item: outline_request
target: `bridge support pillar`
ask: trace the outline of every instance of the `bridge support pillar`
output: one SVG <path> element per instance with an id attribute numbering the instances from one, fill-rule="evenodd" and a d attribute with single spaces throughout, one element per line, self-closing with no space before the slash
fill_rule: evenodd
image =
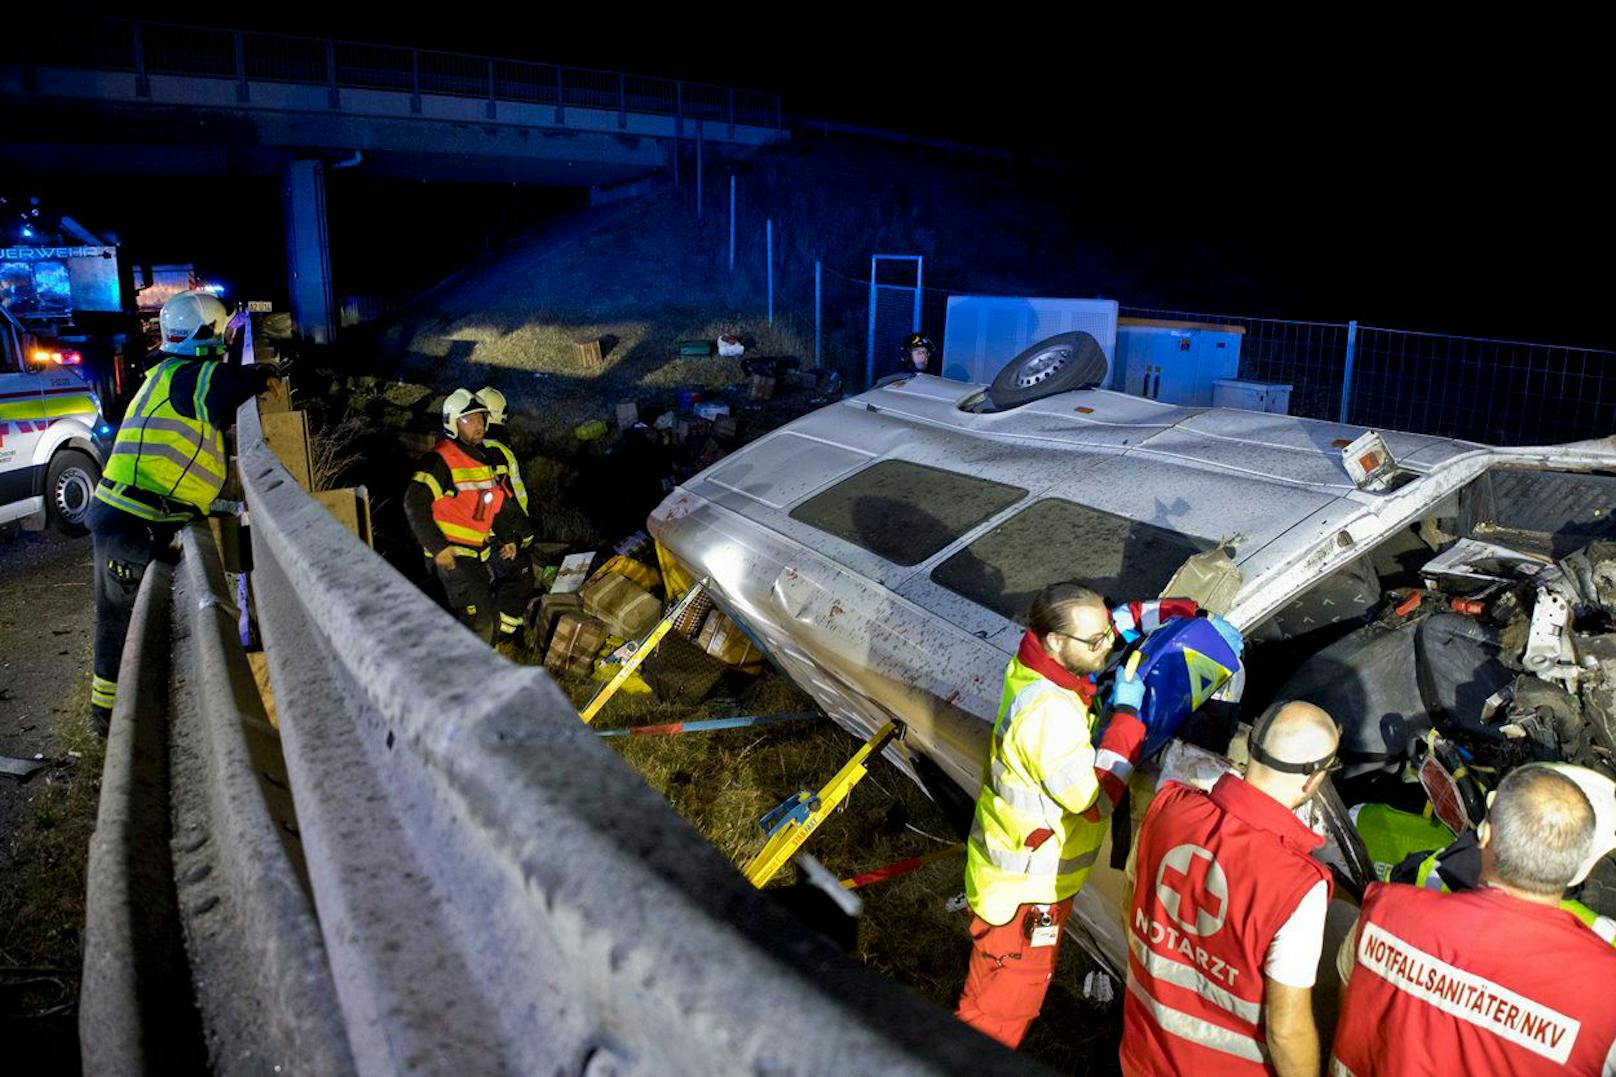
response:
<path id="1" fill-rule="evenodd" d="M 319 343 L 330 343 L 335 334 L 325 194 L 324 163 L 319 160 L 296 160 L 287 165 L 283 175 L 282 192 L 291 314 L 298 331 L 306 338 Z"/>

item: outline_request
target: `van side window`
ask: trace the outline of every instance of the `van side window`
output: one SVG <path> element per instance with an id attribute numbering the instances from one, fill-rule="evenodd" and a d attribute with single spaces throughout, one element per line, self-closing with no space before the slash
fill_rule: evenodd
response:
<path id="1" fill-rule="evenodd" d="M 1214 542 L 1125 518 L 1062 499 L 1045 499 L 1026 507 L 943 562 L 930 575 L 935 583 L 1011 619 L 1023 614 L 1038 591 L 1050 583 L 1069 581 L 1083 582 L 1114 601 L 1157 597 L 1185 558 L 1214 546 Z"/>
<path id="2" fill-rule="evenodd" d="M 980 524 L 1025 497 L 1027 491 L 1009 485 L 901 460 L 882 460 L 862 470 L 814 496 L 790 512 L 791 517 L 904 567 L 918 564 Z"/>
<path id="3" fill-rule="evenodd" d="M 0 373 L 16 373 L 22 370 L 21 342 L 8 317 L 0 317 Z"/>

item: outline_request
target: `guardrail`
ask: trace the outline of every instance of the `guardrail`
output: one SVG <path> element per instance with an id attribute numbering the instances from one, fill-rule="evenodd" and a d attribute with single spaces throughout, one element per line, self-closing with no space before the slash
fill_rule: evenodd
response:
<path id="1" fill-rule="evenodd" d="M 398 1073 L 572 1072 L 659 1073 L 1036 1072 L 1036 1068 L 848 958 L 753 888 L 585 725 L 545 672 L 500 658 L 367 548 L 296 484 L 264 441 L 253 401 L 238 416 L 239 469 L 251 511 L 252 588 L 269 662 L 290 804 L 274 804 L 281 763 L 270 757 L 216 556 L 200 526 L 186 532 L 174 601 L 173 699 L 152 715 L 168 667 L 154 620 L 165 573 L 148 575 L 120 682 L 139 687 L 119 694 L 103 820 L 93 863 L 82 1042 L 89 1069 L 113 1068 L 118 1051 L 151 1051 L 137 995 L 118 958 L 141 959 L 118 912 L 163 880 L 130 878 L 128 847 L 154 838 L 116 799 L 138 792 L 113 769 L 166 713 L 185 785 L 208 790 L 177 802 L 174 847 L 190 960 L 211 969 L 254 968 L 255 978 L 196 976 L 215 1067 L 227 1071 Z"/>
<path id="2" fill-rule="evenodd" d="M 235 80 L 243 101 L 250 82 L 277 82 L 329 87 L 335 109 L 341 89 L 400 91 L 418 98 L 423 94 L 545 105 L 561 110 L 571 107 L 675 116 L 690 121 L 776 128 L 783 126 L 780 95 L 616 71 L 370 43 L 139 20 L 77 17 L 41 18 L 37 32 L 14 46 L 31 64 L 94 68 L 133 73 L 142 96 L 149 94 L 150 75 L 186 75 Z"/>

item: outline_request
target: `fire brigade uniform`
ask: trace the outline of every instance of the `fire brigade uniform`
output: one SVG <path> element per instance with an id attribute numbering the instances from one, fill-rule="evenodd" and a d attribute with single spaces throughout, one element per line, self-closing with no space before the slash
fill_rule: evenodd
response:
<path id="1" fill-rule="evenodd" d="M 1368 1077 L 1372 1075 L 1535 1074 L 1612 1075 L 1616 1067 L 1616 952 L 1564 910 L 1527 901 L 1490 886 L 1451 895 L 1399 884 L 1374 883 L 1367 890 L 1358 923 L 1353 965 L 1342 1003 L 1329 1069 L 1335 1077 Z"/>
<path id="2" fill-rule="evenodd" d="M 444 438 L 421 462 L 405 495 L 403 509 L 428 559 L 447 548 L 455 550 L 455 565 L 450 569 L 432 566 L 445 590 L 451 611 L 476 634 L 492 641 L 497 614 L 500 625 L 513 624 L 517 629 L 533 588 L 531 572 L 512 572 L 503 576 L 496 595 L 490 564 L 501 546 L 513 542 L 520 548 L 531 533 L 527 520 L 504 478 L 496 471 L 497 453 L 451 438 Z"/>
<path id="3" fill-rule="evenodd" d="M 228 314 L 215 298 L 185 292 L 165 304 L 162 319 L 166 343 L 184 353 L 158 352 L 119 427 L 86 519 L 94 544 L 96 621 L 91 698 L 91 719 L 102 733 L 108 729 L 116 697 L 118 672 L 134 599 L 147 567 L 183 524 L 208 513 L 227 479 L 224 432 L 234 424 L 238 406 L 262 391 L 277 371 L 272 365 L 241 367 L 224 363 L 222 332 Z"/>
<path id="4" fill-rule="evenodd" d="M 1108 829 L 1111 810 L 1120 801 L 1145 740 L 1146 730 L 1132 707 L 1116 707 L 1098 751 L 1092 741 L 1096 718 L 1093 681 L 1067 671 L 1045 653 L 1037 637 L 1028 631 L 1007 669 L 987 767 L 967 848 L 965 891 L 973 916 L 970 929 L 973 944 L 967 979 L 956 1013 L 963 1021 L 1014 1049 L 1039 1011 L 1056 963 L 1062 926 L 1099 853 Z M 1133 605 L 1152 628 L 1166 606 L 1172 615 L 1194 615 L 1195 604 L 1177 599 Z"/>
<path id="5" fill-rule="evenodd" d="M 519 543 L 516 555 L 508 560 L 496 557 L 489 561 L 496 589 L 501 592 L 511 586 L 517 576 L 531 580 L 533 572 L 531 545 L 537 530 L 529 515 L 529 499 L 518 460 L 513 450 L 505 442 L 486 436 L 481 444 L 499 479 L 505 484 L 529 522 Z M 475 398 L 488 408 L 489 430 L 504 423 L 506 408 L 505 396 L 490 386 L 475 393 Z M 502 636 L 512 636 L 521 630 L 523 609 L 508 610 L 505 603 L 501 601 L 499 631 Z"/>
<path id="6" fill-rule="evenodd" d="M 1330 871 L 1310 855 L 1325 842 L 1279 801 L 1228 773 L 1208 792 L 1169 781 L 1152 803 L 1139 832 L 1137 877 L 1128 925 L 1130 953 L 1120 1059 L 1125 1074 L 1271 1074 L 1263 1019 L 1267 977 L 1298 987 L 1312 987 L 1330 892 Z"/>

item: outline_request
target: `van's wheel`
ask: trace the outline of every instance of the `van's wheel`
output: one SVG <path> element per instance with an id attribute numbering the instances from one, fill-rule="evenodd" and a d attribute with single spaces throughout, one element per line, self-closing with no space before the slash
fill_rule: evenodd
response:
<path id="1" fill-rule="evenodd" d="M 1105 380 L 1108 364 L 1102 348 L 1091 334 L 1081 331 L 1069 331 L 1042 340 L 1025 350 L 1001 369 L 988 390 L 988 394 L 996 409 L 1003 410 L 1062 392 L 1100 384 Z"/>
<path id="2" fill-rule="evenodd" d="M 76 450 L 63 450 L 54 456 L 48 469 L 45 490 L 46 507 L 51 523 L 60 533 L 70 536 L 81 536 L 87 533 L 86 519 L 101 472 L 100 467 L 91 456 Z"/>

